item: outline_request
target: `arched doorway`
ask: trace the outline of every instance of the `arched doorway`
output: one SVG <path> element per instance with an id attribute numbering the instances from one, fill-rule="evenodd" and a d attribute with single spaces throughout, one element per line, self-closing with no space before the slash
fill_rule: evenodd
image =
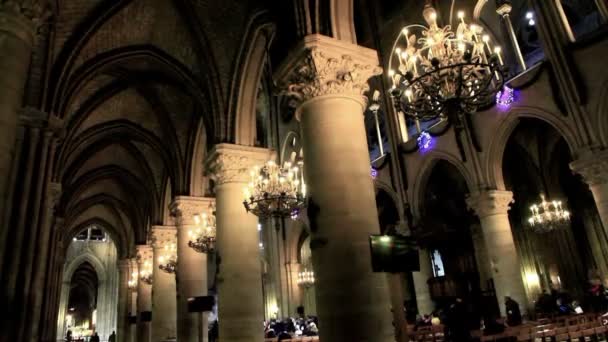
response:
<path id="1" fill-rule="evenodd" d="M 502 167 L 506 188 L 514 193 L 514 201 L 509 212 L 509 217 L 522 269 L 522 276 L 529 301 L 535 302 L 543 292 L 553 292 L 562 296 L 568 300 L 584 301 L 589 281 L 599 281 L 606 282 L 608 241 L 600 220 L 591 192 L 578 176 L 574 175 L 568 166 L 572 160 L 568 143 L 552 126 L 538 119 L 521 119 L 509 139 L 505 148 Z M 562 201 L 564 207 L 571 212 L 570 222 L 555 230 L 543 233 L 535 232 L 528 222 L 531 205 L 539 203 L 541 194 L 545 195 L 548 201 Z"/>
<path id="2" fill-rule="evenodd" d="M 432 300 L 436 309 L 444 309 L 458 298 L 462 299 L 467 306 L 470 313 L 472 327 L 479 322 L 474 318 L 486 314 L 498 314 L 498 307 L 485 250 L 485 245 L 480 230 L 479 220 L 469 209 L 466 203 L 466 199 L 469 193 L 467 182 L 456 166 L 445 160 L 438 160 L 430 172 L 423 196 L 420 215 L 415 231 L 415 235 L 421 247 L 421 265 L 430 263 L 430 276 L 427 282 Z M 423 262 L 423 258 L 431 259 Z"/>
<path id="3" fill-rule="evenodd" d="M 65 337 L 69 332 L 74 338 L 92 336 L 96 331 L 102 340 L 106 340 L 112 332 L 116 330 L 119 274 L 117 264 L 117 248 L 108 234 L 101 226 L 91 225 L 75 235 L 67 249 L 61 287 L 57 334 L 59 339 Z"/>

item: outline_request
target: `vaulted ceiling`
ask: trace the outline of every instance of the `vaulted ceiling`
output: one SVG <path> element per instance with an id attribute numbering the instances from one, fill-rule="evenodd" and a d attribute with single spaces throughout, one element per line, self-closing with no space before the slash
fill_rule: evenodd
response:
<path id="1" fill-rule="evenodd" d="M 252 1 L 132 0 L 58 0 L 55 5 L 53 21 L 47 37 L 46 58 L 34 58 L 34 64 L 47 75 L 46 90 L 41 98 L 42 107 L 62 121 L 64 132 L 54 165 L 54 179 L 64 186 L 59 211 L 66 219 L 65 242 L 88 224 L 98 224 L 105 228 L 121 248 L 120 254 L 131 254 L 135 243 L 145 243 L 148 226 L 166 221 L 166 207 L 173 195 L 190 194 L 193 165 L 198 145 L 208 146 L 217 141 L 231 141 L 231 133 L 227 130 L 229 120 L 224 115 L 236 60 L 249 17 L 261 9 Z"/>

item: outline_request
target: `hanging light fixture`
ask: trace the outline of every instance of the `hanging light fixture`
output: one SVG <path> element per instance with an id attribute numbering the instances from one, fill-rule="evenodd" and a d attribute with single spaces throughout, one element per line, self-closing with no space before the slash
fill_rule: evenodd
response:
<path id="1" fill-rule="evenodd" d="M 257 166 L 252 169 L 250 173 L 251 179 L 248 185 L 244 190 L 244 205 L 246 210 L 261 218 L 275 217 L 276 218 L 297 217 L 297 213 L 305 206 L 306 185 L 305 185 L 301 168 L 301 163 L 297 167 L 288 162 L 282 167 L 271 160 L 261 167 Z"/>
<path id="2" fill-rule="evenodd" d="M 216 228 L 215 209 L 211 203 L 208 212 L 204 212 L 199 214 L 195 214 L 193 218 L 197 227 L 189 230 L 188 234 L 189 238 L 188 246 L 200 253 L 211 253 L 215 251 L 216 241 Z"/>
<path id="3" fill-rule="evenodd" d="M 313 286 L 315 282 L 314 274 L 315 273 L 311 270 L 304 269 L 304 271 L 298 273 L 297 284 L 305 288 L 309 288 Z"/>
<path id="4" fill-rule="evenodd" d="M 561 201 L 547 201 L 542 193 L 540 196 L 541 202 L 534 204 L 530 207 L 531 215 L 528 220 L 531 229 L 538 233 L 544 233 L 559 229 L 566 228 L 570 222 L 570 213 L 564 209 Z"/>
<path id="5" fill-rule="evenodd" d="M 143 264 L 141 269 L 139 273 L 140 280 L 149 285 L 151 285 L 153 280 L 152 276 L 153 270 L 152 264 L 150 260 L 146 260 Z"/>
<path id="6" fill-rule="evenodd" d="M 490 105 L 495 101 L 496 93 L 502 89 L 506 73 L 501 54 L 501 47 L 492 44 L 491 40 L 480 25 L 466 23 L 464 11 L 457 12 L 458 22 L 455 32 L 450 25 L 440 27 L 437 22 L 438 14 L 428 1 L 423 10 L 423 16 L 428 26 L 415 24 L 404 27 L 395 42 L 389 62 L 388 76 L 392 82 L 391 93 L 398 113 L 403 113 L 407 121 L 415 125 L 419 134 L 423 133 L 421 127 L 421 122 L 429 122 L 446 121 L 454 126 L 458 134 L 464 128 L 465 114 L 472 114 L 481 107 Z M 457 134 L 457 141 L 462 154 L 462 145 Z M 475 137 L 471 136 L 473 142 L 480 151 Z"/>
<path id="7" fill-rule="evenodd" d="M 170 273 L 175 273 L 177 266 L 177 248 L 175 243 L 169 243 L 165 244 L 161 254 L 158 259 L 159 265 L 159 269 L 165 272 Z"/>
<path id="8" fill-rule="evenodd" d="M 138 281 L 138 272 L 134 271 L 133 273 L 132 271 L 131 277 L 128 281 L 128 288 L 132 290 L 136 290 L 137 289 Z"/>

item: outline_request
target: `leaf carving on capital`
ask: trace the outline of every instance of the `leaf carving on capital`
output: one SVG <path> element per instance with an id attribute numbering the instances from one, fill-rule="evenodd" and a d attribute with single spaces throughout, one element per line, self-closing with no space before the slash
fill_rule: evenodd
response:
<path id="1" fill-rule="evenodd" d="M 209 165 L 208 172 L 217 185 L 228 183 L 244 183 L 249 180 L 251 167 L 252 168 L 257 165 L 262 165 L 267 161 L 263 159 L 254 158 L 248 155 L 237 153 L 224 152 L 217 155 L 213 161 Z"/>
<path id="2" fill-rule="evenodd" d="M 140 264 L 146 261 L 151 260 L 152 260 L 153 254 L 152 247 L 148 245 L 141 245 L 137 246 L 137 254 L 136 258 L 138 263 Z"/>
<path id="3" fill-rule="evenodd" d="M 591 157 L 573 162 L 571 165 L 571 169 L 575 172 L 580 174 L 588 185 L 591 186 L 608 183 L 608 159 L 605 155 L 603 156 L 595 156 L 595 158 L 591 158 Z"/>
<path id="4" fill-rule="evenodd" d="M 358 95 L 362 95 L 369 90 L 368 81 L 370 77 L 381 74 L 383 69 L 378 66 L 364 63 L 358 63 L 354 57 L 346 54 L 338 57 L 330 56 L 324 52 L 319 48 L 314 47 L 306 50 L 306 54 L 302 61 L 291 74 L 286 81 L 286 85 L 283 86 L 285 95 L 293 97 L 300 101 L 305 101 L 318 96 L 333 94 Z"/>
<path id="5" fill-rule="evenodd" d="M 483 218 L 489 216 L 503 214 L 507 214 L 510 209 L 510 206 L 513 201 L 513 193 L 509 191 L 487 190 L 472 195 L 467 198 L 467 204 L 470 209 L 474 210 L 478 217 Z"/>
<path id="6" fill-rule="evenodd" d="M 61 197 L 62 191 L 62 187 L 60 183 L 55 183 L 53 182 L 49 184 L 48 189 L 48 199 L 47 203 L 49 208 L 54 209 L 58 203 Z"/>
<path id="7" fill-rule="evenodd" d="M 151 232 L 151 241 L 154 248 L 161 248 L 169 244 L 176 244 L 177 240 L 177 233 L 176 229 L 164 228 L 153 228 Z"/>
<path id="8" fill-rule="evenodd" d="M 8 12 L 12 14 L 18 14 L 30 20 L 35 24 L 39 24 L 49 18 L 52 13 L 49 4 L 47 0 L 5 0 L 0 3 L 0 11 Z"/>
<path id="9" fill-rule="evenodd" d="M 206 198 L 203 200 L 197 200 L 179 199 L 172 203 L 170 208 L 172 215 L 176 217 L 177 223 L 179 225 L 185 225 L 194 224 L 194 216 L 198 214 L 205 213 L 211 214 L 214 209 L 213 208 L 215 201 L 210 198 Z"/>

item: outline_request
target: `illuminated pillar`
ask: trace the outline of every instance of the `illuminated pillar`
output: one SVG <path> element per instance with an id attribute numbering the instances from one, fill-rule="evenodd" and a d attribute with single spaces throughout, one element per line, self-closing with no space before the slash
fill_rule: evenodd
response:
<path id="1" fill-rule="evenodd" d="M 476 213 L 480 221 L 485 243 L 496 293 L 502 315 L 506 316 L 504 297 L 509 296 L 519 303 L 523 311 L 528 305 L 527 299 L 521 276 L 521 270 L 508 216 L 508 211 L 514 195 L 509 191 L 487 190 L 472 195 L 467 199 L 467 203 Z"/>
<path id="2" fill-rule="evenodd" d="M 176 244 L 176 229 L 172 226 L 152 226 L 153 266 L 152 305 L 152 342 L 162 342 L 166 340 L 175 339 L 177 335 L 176 322 L 177 309 L 176 296 L 176 282 L 175 273 L 169 273 L 159 269 L 159 261 L 160 257 L 163 253 L 165 246 Z"/>
<path id="3" fill-rule="evenodd" d="M 257 227 L 258 221 L 257 217 L 245 211 L 243 204 L 243 190 L 250 178 L 250 169 L 256 165 L 262 165 L 271 157 L 270 150 L 229 144 L 217 144 L 211 152 L 207 165 L 209 171 L 215 179 L 217 233 L 218 255 L 220 262 L 218 278 L 218 299 L 219 335 L 222 341 L 231 342 L 263 342 L 262 324 L 264 317 L 259 240 Z"/>
<path id="4" fill-rule="evenodd" d="M 366 107 L 365 93 L 368 89 L 367 81 L 370 77 L 381 73 L 376 51 L 320 35 L 309 35 L 290 55 L 275 75 L 282 88 L 287 90 L 287 95 L 301 101 L 296 111 L 296 117 L 300 120 L 305 160 L 304 172 L 309 192 L 308 214 L 312 233 L 311 246 L 316 283 L 315 287 L 320 329 L 320 340 L 333 342 L 352 341 L 368 341 L 383 342 L 394 341 L 388 283 L 385 275 L 372 272 L 370 258 L 369 235 L 380 233 L 373 183 L 370 174 L 370 162 L 363 113 Z"/>
<path id="5" fill-rule="evenodd" d="M 582 158 L 571 163 L 570 168 L 575 172 L 581 175 L 589 187 L 593 195 L 597 207 L 598 213 L 603 225 L 604 229 L 608 234 L 608 151 L 604 151 L 599 153 L 595 153 L 585 158 Z"/>
<path id="6" fill-rule="evenodd" d="M 117 327 L 116 333 L 118 341 L 116 342 L 126 342 L 126 338 L 128 326 L 128 302 L 130 290 L 128 286 L 128 283 L 131 278 L 131 269 L 130 265 L 131 261 L 128 259 L 123 260 L 119 260 L 118 265 L 119 271 L 118 304 Z"/>
<path id="7" fill-rule="evenodd" d="M 419 248 L 420 268 L 420 272 L 412 272 L 413 279 L 416 297 L 416 301 L 419 314 L 423 315 L 432 313 L 435 308 L 431 296 L 428 281 L 433 275 L 431 261 L 431 257 L 427 249 Z"/>
<path id="8" fill-rule="evenodd" d="M 151 333 L 150 326 L 151 322 L 147 319 L 148 314 L 152 312 L 152 285 L 142 281 L 140 277 L 138 282 L 137 295 L 137 342 L 151 342 Z M 152 263 L 153 256 L 152 247 L 148 245 L 137 245 L 137 253 L 138 251 L 137 260 L 140 276 L 144 268 L 144 264 L 147 262 Z"/>
<path id="9" fill-rule="evenodd" d="M 188 232 L 196 227 L 194 220 L 194 215 L 204 213 L 211 216 L 215 199 L 211 198 L 178 196 L 171 205 L 172 214 L 176 217 L 178 249 L 178 258 L 179 266 L 177 270 L 178 301 L 177 305 L 178 311 L 178 341 L 198 342 L 207 341 L 208 337 L 207 330 L 207 313 L 188 313 L 187 299 L 192 297 L 207 296 L 207 254 L 198 252 L 188 246 L 189 238 Z"/>

